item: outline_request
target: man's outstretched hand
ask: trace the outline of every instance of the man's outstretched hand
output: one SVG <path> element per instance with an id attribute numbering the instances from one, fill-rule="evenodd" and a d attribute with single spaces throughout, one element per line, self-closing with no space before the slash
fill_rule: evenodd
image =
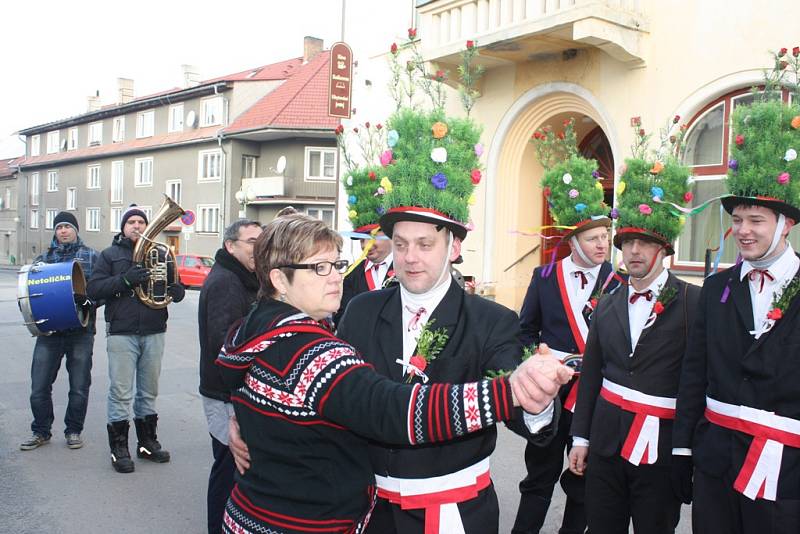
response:
<path id="1" fill-rule="evenodd" d="M 511 375 L 509 379 L 511 386 L 515 405 L 520 406 L 528 413 L 537 414 L 543 411 L 552 401 L 558 393 L 560 386 L 568 383 L 575 372 L 561 363 L 550 351 L 546 344 L 541 344 L 535 354 L 524 361 Z"/>

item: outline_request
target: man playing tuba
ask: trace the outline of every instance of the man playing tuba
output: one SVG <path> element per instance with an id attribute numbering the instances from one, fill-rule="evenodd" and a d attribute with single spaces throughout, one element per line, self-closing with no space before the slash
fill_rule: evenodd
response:
<path id="1" fill-rule="evenodd" d="M 105 299 L 106 305 L 105 312 L 109 377 L 108 414 L 107 426 L 112 465 L 118 473 L 134 472 L 134 464 L 128 451 L 128 436 L 131 400 L 137 435 L 137 456 L 158 463 L 169 462 L 170 454 L 160 446 L 156 433 L 158 416 L 155 403 L 157 395 L 168 315 L 166 306 L 154 307 L 138 295 L 136 289 L 151 285 L 151 272 L 133 258 L 137 241 L 149 238 L 144 234 L 149 222 L 146 214 L 134 204 L 125 211 L 120 222 L 121 232 L 115 236 L 111 246 L 102 251 L 88 284 L 88 293 L 91 299 Z M 177 278 L 174 263 L 167 262 L 168 274 L 167 295 L 175 302 L 181 302 L 185 293 Z M 153 222 L 153 227 L 166 226 L 174 217 L 164 223 L 160 214 Z M 137 390 L 134 399 L 134 382 Z"/>

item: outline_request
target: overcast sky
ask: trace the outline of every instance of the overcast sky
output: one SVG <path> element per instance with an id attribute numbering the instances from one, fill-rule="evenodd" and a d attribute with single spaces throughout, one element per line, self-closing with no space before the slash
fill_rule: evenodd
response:
<path id="1" fill-rule="evenodd" d="M 117 77 L 133 78 L 136 97 L 183 85 L 181 64 L 197 65 L 202 80 L 302 55 L 303 36 L 308 35 L 322 38 L 326 49 L 341 36 L 341 0 L 226 0 L 219 2 L 202 2 L 178 0 L 138 0 L 134 2 L 112 2 L 95 0 L 37 1 L 10 0 L 3 3 L 3 51 L 0 63 L 0 159 L 22 155 L 25 147 L 14 133 L 25 128 L 83 113 L 86 109 L 88 96 L 99 90 L 102 104 L 117 102 Z M 347 12 L 348 21 L 359 14 Z"/>

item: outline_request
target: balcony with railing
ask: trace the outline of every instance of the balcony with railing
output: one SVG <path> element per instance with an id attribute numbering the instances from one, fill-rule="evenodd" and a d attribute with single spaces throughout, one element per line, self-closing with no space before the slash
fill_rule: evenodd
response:
<path id="1" fill-rule="evenodd" d="M 426 60 L 458 64 L 458 54 L 464 48 L 466 40 L 476 40 L 481 48 L 481 56 L 486 64 L 529 61 L 551 54 L 579 48 L 594 47 L 601 49 L 617 60 L 637 67 L 644 62 L 642 39 L 649 29 L 643 7 L 649 0 L 435 0 L 417 7 L 423 56 Z"/>

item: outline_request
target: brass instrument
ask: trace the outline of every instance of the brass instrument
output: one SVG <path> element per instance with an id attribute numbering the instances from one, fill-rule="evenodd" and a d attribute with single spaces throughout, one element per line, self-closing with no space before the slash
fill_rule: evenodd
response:
<path id="1" fill-rule="evenodd" d="M 154 240 L 158 235 L 176 219 L 186 212 L 165 193 L 165 200 L 154 218 L 148 225 L 143 233 L 139 233 L 139 238 L 135 245 L 133 255 L 133 262 L 140 265 L 149 270 L 151 278 L 142 286 L 136 287 L 135 292 L 142 303 L 153 309 L 161 309 L 166 307 L 173 301 L 167 291 L 169 284 L 169 270 L 172 269 L 175 284 L 180 282 L 175 255 L 168 245 Z"/>

